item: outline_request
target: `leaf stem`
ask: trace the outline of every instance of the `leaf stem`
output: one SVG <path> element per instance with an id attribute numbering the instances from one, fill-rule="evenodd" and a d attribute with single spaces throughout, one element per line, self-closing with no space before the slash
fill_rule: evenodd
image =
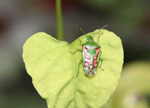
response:
<path id="1" fill-rule="evenodd" d="M 57 39 L 59 40 L 63 40 L 63 33 L 62 20 L 61 7 L 61 0 L 56 0 L 56 10 L 57 24 Z"/>

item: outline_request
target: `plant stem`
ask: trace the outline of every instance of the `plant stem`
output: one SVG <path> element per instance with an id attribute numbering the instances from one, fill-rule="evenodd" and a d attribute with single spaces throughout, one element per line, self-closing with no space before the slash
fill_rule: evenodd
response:
<path id="1" fill-rule="evenodd" d="M 63 33 L 62 20 L 61 7 L 61 0 L 56 0 L 56 10 L 57 24 L 57 39 L 59 40 L 63 40 Z"/>

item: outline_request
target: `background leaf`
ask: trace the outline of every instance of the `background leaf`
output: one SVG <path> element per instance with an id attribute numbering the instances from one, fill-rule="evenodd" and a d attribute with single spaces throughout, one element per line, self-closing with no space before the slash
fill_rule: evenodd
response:
<path id="1" fill-rule="evenodd" d="M 113 33 L 106 30 L 97 30 L 81 37 L 82 42 L 86 42 L 87 35 L 91 35 L 94 36 L 94 40 L 97 41 L 99 36 L 103 31 L 103 35 L 101 35 L 99 44 L 101 45 L 102 49 L 102 54 L 101 58 L 104 60 L 102 65 L 103 71 L 100 69 L 97 70 L 97 74 L 91 78 L 86 77 L 83 70 L 83 65 L 80 65 L 80 72 L 78 77 L 76 77 L 77 69 L 79 61 L 82 59 L 82 53 L 80 52 L 75 53 L 74 55 L 70 52 L 75 50 L 79 48 L 81 49 L 80 41 L 78 40 L 74 41 L 70 46 L 67 42 L 62 41 L 58 41 L 45 33 L 39 33 L 35 34 L 28 39 L 24 45 L 23 50 L 23 57 L 26 67 L 28 74 L 32 77 L 33 83 L 38 92 L 42 97 L 46 99 L 49 108 L 100 108 L 108 99 L 116 87 L 121 72 L 123 61 L 123 51 L 122 44 L 120 38 Z"/>
<path id="2" fill-rule="evenodd" d="M 149 79 L 150 73 L 150 62 L 146 61 L 135 61 L 137 62 L 133 62 L 129 63 L 124 67 L 122 76 L 120 80 L 119 84 L 116 90 L 107 103 L 103 108 L 150 108 L 150 77 Z"/>

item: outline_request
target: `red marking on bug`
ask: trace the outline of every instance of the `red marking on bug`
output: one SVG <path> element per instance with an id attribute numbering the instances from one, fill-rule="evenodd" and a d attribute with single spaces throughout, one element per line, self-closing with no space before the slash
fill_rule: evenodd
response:
<path id="1" fill-rule="evenodd" d="M 83 45 L 83 49 L 87 50 L 88 48 L 84 46 Z"/>
<path id="2" fill-rule="evenodd" d="M 97 68 L 98 64 L 97 58 L 100 51 L 100 47 L 99 47 L 97 48 L 96 49 L 96 53 L 93 59 L 93 63 L 92 61 L 94 68 Z"/>
<path id="3" fill-rule="evenodd" d="M 90 60 L 90 56 L 88 55 L 87 50 L 88 48 L 83 46 L 83 51 L 85 55 L 85 58 L 89 60 Z"/>
<path id="4" fill-rule="evenodd" d="M 88 67 L 89 66 L 89 62 L 85 61 L 85 63 L 84 67 Z"/>
<path id="5" fill-rule="evenodd" d="M 98 61 L 97 61 L 99 53 L 100 53 L 100 48 L 102 47 L 95 48 L 96 52 L 93 58 L 92 64 L 90 61 L 91 58 L 90 57 L 88 54 L 87 49 L 88 51 L 88 48 L 84 46 L 83 47 L 83 52 L 85 57 L 85 61 L 84 66 L 86 69 L 88 67 L 90 69 L 97 68 L 98 66 Z M 91 69 L 91 71 L 92 71 L 92 70 Z"/>

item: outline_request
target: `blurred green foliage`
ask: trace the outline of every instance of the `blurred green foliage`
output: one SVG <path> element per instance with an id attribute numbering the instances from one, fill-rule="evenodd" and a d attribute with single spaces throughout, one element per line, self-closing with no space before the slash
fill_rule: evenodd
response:
<path id="1" fill-rule="evenodd" d="M 150 93 L 150 62 L 140 61 L 136 61 L 138 62 L 133 62 L 128 64 L 124 67 L 122 76 L 118 86 L 115 92 L 112 96 L 108 102 L 103 108 L 150 108 L 150 103 L 149 99 Z"/>
<path id="2" fill-rule="evenodd" d="M 46 108 L 46 105 L 44 101 L 45 100 L 41 101 L 37 96 L 26 94 L 17 94 L 19 95 L 14 95 L 4 96 L 6 97 L 2 96 L 0 98 L 0 107 L 3 108 Z"/>

